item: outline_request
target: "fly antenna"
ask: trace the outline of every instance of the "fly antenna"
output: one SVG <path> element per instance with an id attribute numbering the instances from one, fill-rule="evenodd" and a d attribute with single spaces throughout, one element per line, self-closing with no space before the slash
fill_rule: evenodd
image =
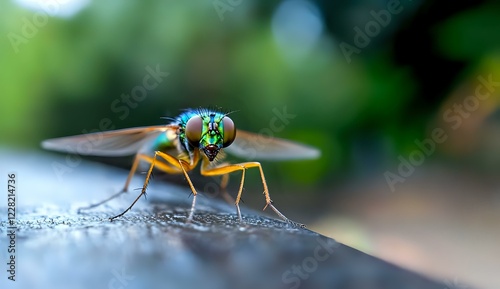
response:
<path id="1" fill-rule="evenodd" d="M 230 114 L 237 112 L 239 112 L 239 110 L 231 110 L 233 111 L 228 111 L 224 113 L 224 116 L 228 116 Z"/>

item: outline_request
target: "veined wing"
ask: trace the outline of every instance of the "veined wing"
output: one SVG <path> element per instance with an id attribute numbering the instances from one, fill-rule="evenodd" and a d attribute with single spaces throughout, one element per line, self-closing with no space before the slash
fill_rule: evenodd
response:
<path id="1" fill-rule="evenodd" d="M 158 126 L 140 127 L 93 133 L 44 140 L 41 145 L 44 149 L 73 153 L 81 155 L 106 156 L 124 156 L 136 154 L 146 143 L 153 141 L 157 136 L 163 132 L 171 131 L 175 132 L 178 126 L 166 125 Z"/>
<path id="2" fill-rule="evenodd" d="M 231 145 L 224 149 L 227 153 L 243 158 L 253 160 L 253 159 L 272 160 L 286 160 L 309 159 L 319 158 L 321 152 L 316 148 L 291 141 L 283 139 L 261 135 L 245 131 L 238 130 L 234 141 Z"/>

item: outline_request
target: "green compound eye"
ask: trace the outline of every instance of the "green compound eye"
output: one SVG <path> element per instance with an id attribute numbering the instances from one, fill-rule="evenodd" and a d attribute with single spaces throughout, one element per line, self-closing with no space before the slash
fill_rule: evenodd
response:
<path id="1" fill-rule="evenodd" d="M 203 122 L 202 118 L 199 116 L 194 116 L 190 118 L 186 124 L 186 128 L 185 131 L 186 137 L 190 144 L 195 147 L 198 147 L 202 134 Z"/>
<path id="2" fill-rule="evenodd" d="M 223 120 L 223 125 L 224 129 L 223 136 L 224 134 L 223 141 L 223 147 L 228 147 L 234 140 L 236 136 L 236 129 L 233 121 L 228 117 L 224 117 Z"/>

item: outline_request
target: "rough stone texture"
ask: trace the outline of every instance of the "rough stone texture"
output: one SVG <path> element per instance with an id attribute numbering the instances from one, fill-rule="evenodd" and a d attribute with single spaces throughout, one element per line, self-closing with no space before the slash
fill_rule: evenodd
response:
<path id="1" fill-rule="evenodd" d="M 244 224 L 239 223 L 233 207 L 220 200 L 207 197 L 198 198 L 197 210 L 193 222 L 185 223 L 191 200 L 187 189 L 158 181 L 151 184 L 147 202 L 143 198 L 133 210 L 112 223 L 107 219 L 127 206 L 138 195 L 135 191 L 98 208 L 78 213 L 78 207 L 103 198 L 121 188 L 126 177 L 127 171 L 82 161 L 59 176 L 54 169 L 54 162 L 67 166 L 65 156 L 43 155 L 0 150 L 2 165 L 1 183 L 5 183 L 8 171 L 17 173 L 17 205 L 16 282 L 8 281 L 5 269 L 1 270 L 0 288 L 344 288 L 374 288 L 393 289 L 410 288 L 446 288 L 445 284 L 439 284 L 370 256 L 306 229 L 297 228 L 243 208 Z M 1 263 L 6 268 L 7 246 L 6 197 L 1 197 L 1 216 L 0 239 Z M 138 174 L 131 187 L 139 187 L 143 177 Z"/>

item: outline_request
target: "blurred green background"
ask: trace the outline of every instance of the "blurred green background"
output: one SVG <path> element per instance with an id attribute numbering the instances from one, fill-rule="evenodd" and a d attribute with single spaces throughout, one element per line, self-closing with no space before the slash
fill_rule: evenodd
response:
<path id="1" fill-rule="evenodd" d="M 417 148 L 415 141 L 431 137 L 434 128 L 442 128 L 447 136 L 446 142 L 436 146 L 436 152 L 428 157 L 446 168 L 466 167 L 493 177 L 500 169 L 500 134 L 499 91 L 493 84 L 489 99 L 479 101 L 456 128 L 445 118 L 446 112 L 476 93 L 480 76 L 500 82 L 500 3 L 496 1 L 464 1 L 451 3 L 439 1 L 325 1 L 305 1 L 301 0 L 267 1 L 220 0 L 202 1 L 88 1 L 84 0 L 46 1 L 2 1 L 0 28 L 2 39 L 0 43 L 0 85 L 1 89 L 0 122 L 1 147 L 40 150 L 39 144 L 42 139 L 78 134 L 99 128 L 102 119 L 109 119 L 114 129 L 165 123 L 161 116 L 176 116 L 183 108 L 215 106 L 236 111 L 232 116 L 238 128 L 255 132 L 268 128 L 277 110 L 295 115 L 275 136 L 296 140 L 318 147 L 323 152 L 320 159 L 308 161 L 264 164 L 273 198 L 298 204 L 304 203 L 312 215 L 328 212 L 329 200 L 347 193 L 337 185 L 350 181 L 360 186 L 372 179 L 385 183 L 384 172 L 397 172 L 400 156 L 407 159 Z M 169 74 L 141 99 L 124 108 L 123 94 L 130 95 L 135 87 L 141 86 L 149 68 Z M 257 188 L 260 184 L 256 173 L 245 186 Z"/>
<path id="2" fill-rule="evenodd" d="M 414 149 L 413 139 L 426 137 L 428 125 L 433 125 L 440 107 L 461 83 L 475 80 L 476 76 L 500 73 L 499 47 L 500 11 L 495 1 L 471 2 L 452 5 L 418 1 L 195 1 L 153 1 L 145 3 L 140 1 L 39 1 L 4 1 L 0 26 L 4 41 L 0 43 L 2 100 L 0 127 L 3 145 L 38 149 L 40 140 L 51 137 L 70 135 L 99 128 L 100 119 L 109 118 L 116 129 L 162 123 L 161 116 L 176 116 L 182 108 L 215 106 L 237 111 L 233 117 L 240 128 L 257 132 L 268 127 L 276 109 L 296 115 L 278 135 L 318 146 L 324 154 L 320 160 L 304 163 L 315 170 L 301 170 L 296 166 L 287 170 L 301 181 L 316 182 L 331 178 L 333 173 L 384 167 L 400 153 Z M 167 77 L 125 113 L 116 109 L 124 105 L 121 94 L 129 94 L 147 75 L 146 66 L 170 73 Z M 366 47 L 356 46 L 357 28 L 365 32 L 371 26 Z M 397 8 L 386 22 L 380 11 L 388 11 L 390 4 Z M 376 20 L 374 13 L 382 20 L 375 26 L 367 24 Z M 345 43 L 355 50 L 345 53 Z"/>
<path id="3" fill-rule="evenodd" d="M 323 152 L 322 159 L 291 167 L 288 171 L 301 181 L 314 182 L 331 178 L 332 174 L 387 165 L 397 154 L 414 149 L 413 139 L 425 137 L 428 126 L 433 124 L 440 106 L 461 83 L 475 80 L 476 75 L 500 74 L 500 38 L 494 34 L 500 30 L 500 11 L 495 1 L 485 1 L 480 4 L 441 4 L 417 1 L 271 1 L 154 1 L 146 3 L 139 1 L 39 1 L 4 1 L 0 26 L 4 40 L 0 43 L 2 70 L 1 74 L 2 99 L 0 127 L 3 145 L 36 149 L 43 138 L 77 134 L 99 128 L 100 119 L 109 118 L 116 129 L 162 123 L 161 116 L 176 116 L 182 108 L 214 106 L 237 111 L 234 117 L 239 128 L 257 132 L 268 127 L 276 109 L 296 115 L 278 135 L 318 146 Z M 148 66 L 170 74 L 162 82 L 124 112 L 122 94 L 130 95 L 133 88 L 142 84 Z M 366 47 L 356 46 L 357 28 L 369 34 Z M 379 25 L 368 25 L 376 19 L 374 13 L 379 15 Z M 316 168 L 312 170 L 301 170 L 302 165 Z M 381 11 L 393 12 L 388 18 Z M 394 11 L 387 10 L 394 4 Z"/>

